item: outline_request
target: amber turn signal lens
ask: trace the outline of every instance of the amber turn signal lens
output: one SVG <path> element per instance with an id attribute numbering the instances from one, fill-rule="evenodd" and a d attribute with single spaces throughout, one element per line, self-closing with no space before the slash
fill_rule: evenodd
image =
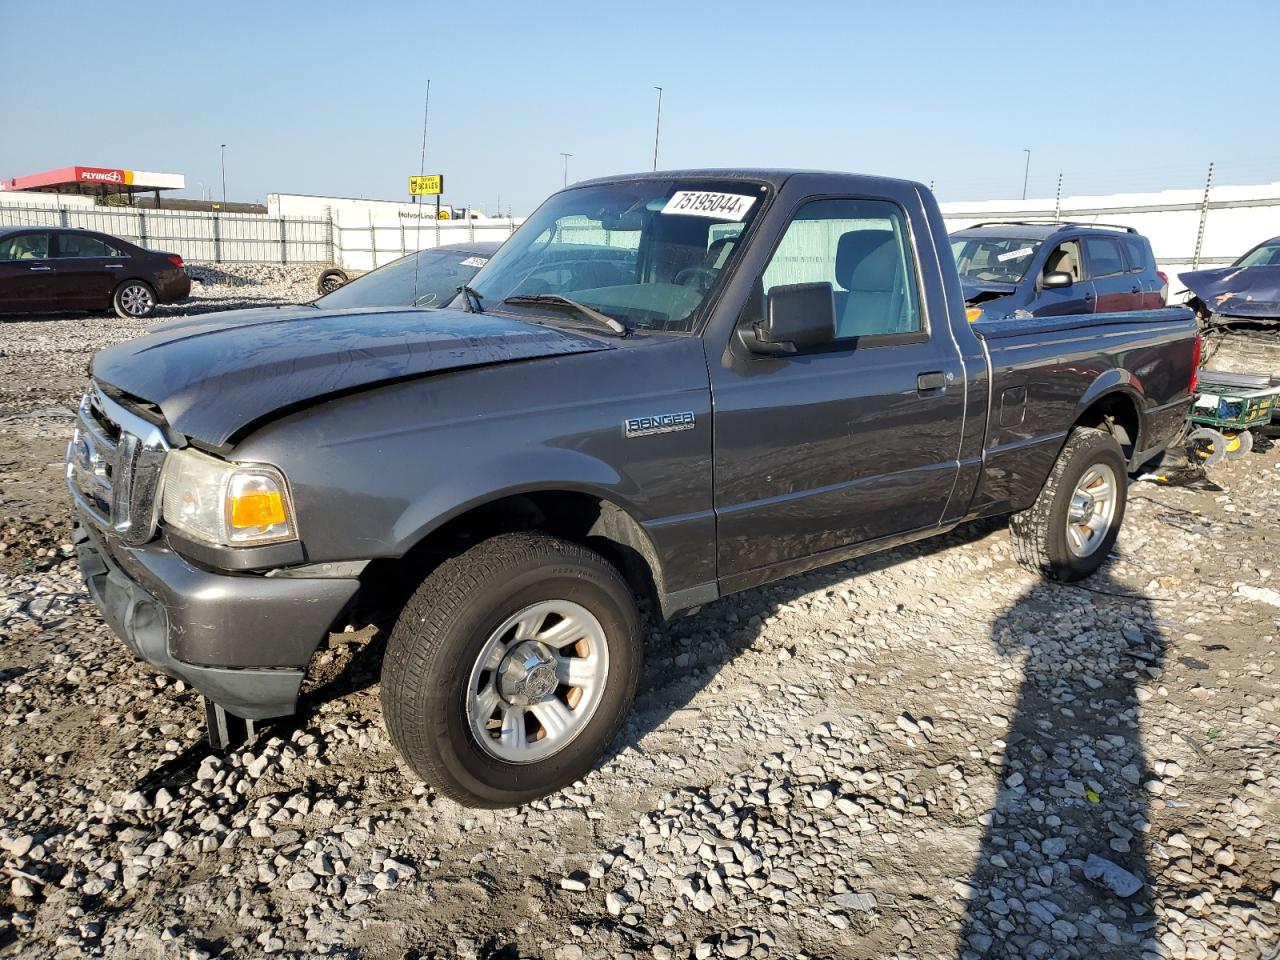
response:
<path id="1" fill-rule="evenodd" d="M 287 517 L 282 495 L 276 491 L 253 491 L 232 499 L 231 526 L 240 529 L 265 527 L 285 523 Z"/>
<path id="2" fill-rule="evenodd" d="M 977 307 L 966 307 L 966 317 L 968 322 L 973 323 L 977 321 L 981 318 L 983 312 L 981 308 Z"/>

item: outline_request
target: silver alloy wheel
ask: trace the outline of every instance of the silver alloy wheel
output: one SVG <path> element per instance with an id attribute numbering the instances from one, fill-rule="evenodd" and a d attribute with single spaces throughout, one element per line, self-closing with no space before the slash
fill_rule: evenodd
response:
<path id="1" fill-rule="evenodd" d="M 120 298 L 121 307 L 129 316 L 140 317 L 146 316 L 154 306 L 154 299 L 149 288 L 142 284 L 130 284 L 121 291 Z"/>
<path id="2" fill-rule="evenodd" d="M 604 629 L 597 618 L 581 605 L 565 600 L 549 600 L 530 605 L 507 618 L 487 639 L 471 671 L 465 703 L 471 731 L 480 747 L 494 758 L 512 763 L 530 763 L 548 758 L 563 749 L 587 726 L 599 703 L 608 678 L 609 658 Z"/>
<path id="3" fill-rule="evenodd" d="M 1066 523 L 1067 545 L 1072 554 L 1081 558 L 1091 556 L 1104 541 L 1113 523 L 1120 495 L 1119 480 L 1113 468 L 1106 464 L 1098 463 L 1090 466 L 1084 473 L 1073 492 L 1068 510 Z"/>

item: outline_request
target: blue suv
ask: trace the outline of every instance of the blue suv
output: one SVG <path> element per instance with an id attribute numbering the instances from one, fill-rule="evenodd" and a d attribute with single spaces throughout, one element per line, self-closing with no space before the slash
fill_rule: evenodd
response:
<path id="1" fill-rule="evenodd" d="M 967 305 L 981 307 L 988 318 L 1001 319 L 1158 309 L 1166 305 L 1169 278 L 1157 269 L 1150 242 L 1130 227 L 1064 222 L 1042 223 L 1023 221 L 982 223 L 951 233 L 950 239 Z"/>

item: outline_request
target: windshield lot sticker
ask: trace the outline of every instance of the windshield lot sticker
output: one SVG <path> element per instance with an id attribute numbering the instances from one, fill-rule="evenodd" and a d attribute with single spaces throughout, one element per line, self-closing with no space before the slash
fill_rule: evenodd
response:
<path id="1" fill-rule="evenodd" d="M 1004 262 L 1015 259 L 1020 259 L 1034 254 L 1034 248 L 1026 247 L 1004 253 L 997 256 L 997 262 Z"/>
<path id="2" fill-rule="evenodd" d="M 744 219 L 754 203 L 756 198 L 752 196 L 703 191 L 676 191 L 662 209 L 662 215 L 673 215 L 698 216 L 721 220 L 740 221 Z"/>
<path id="3" fill-rule="evenodd" d="M 480 268 L 487 264 L 489 258 L 476 256 L 471 256 L 461 261 L 461 265 Z"/>

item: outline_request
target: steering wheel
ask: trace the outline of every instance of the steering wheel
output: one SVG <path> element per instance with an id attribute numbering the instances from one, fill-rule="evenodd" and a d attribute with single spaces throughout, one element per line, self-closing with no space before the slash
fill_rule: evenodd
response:
<path id="1" fill-rule="evenodd" d="M 675 276 L 673 282 L 677 285 L 692 286 L 702 292 L 707 292 L 717 276 L 717 270 L 701 266 L 694 266 L 680 270 Z M 692 278 L 695 282 L 691 283 L 685 282 Z"/>

